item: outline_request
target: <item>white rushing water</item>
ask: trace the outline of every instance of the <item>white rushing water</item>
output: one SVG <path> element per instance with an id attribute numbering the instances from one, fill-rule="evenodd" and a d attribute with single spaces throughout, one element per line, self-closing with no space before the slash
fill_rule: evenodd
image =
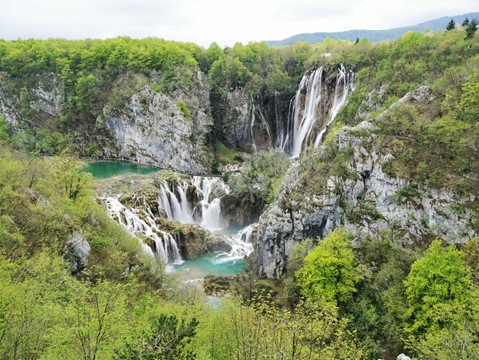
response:
<path id="1" fill-rule="evenodd" d="M 232 248 L 229 253 L 229 257 L 236 258 L 243 258 L 246 254 L 246 256 L 250 255 L 253 251 L 252 236 L 253 231 L 256 224 L 252 224 L 242 229 L 235 235 L 229 237 L 228 242 Z"/>
<path id="2" fill-rule="evenodd" d="M 160 185 L 161 193 L 158 203 L 160 209 L 162 209 L 170 220 L 177 221 L 183 224 L 197 224 L 210 231 L 217 231 L 223 229 L 225 225 L 224 219 L 221 213 L 221 196 L 229 193 L 229 187 L 219 178 L 194 176 L 190 182 L 183 180 L 179 181 L 177 185 L 173 190 L 167 182 Z M 188 191 L 193 191 L 189 195 Z M 213 194 L 217 192 L 219 196 Z"/>
<path id="3" fill-rule="evenodd" d="M 293 158 L 298 158 L 305 147 L 305 143 L 311 143 L 315 127 L 319 124 L 321 131 L 316 135 L 314 143 L 314 149 L 319 146 L 325 133 L 334 120 L 347 99 L 348 95 L 354 88 L 354 73 L 345 69 L 344 65 L 341 64 L 337 76 L 333 101 L 325 119 L 322 114 L 318 113 L 324 94 L 322 94 L 323 80 L 323 67 L 314 70 L 310 73 L 304 75 L 301 81 L 292 105 L 290 111 L 285 127 L 278 130 L 275 144 L 275 148 L 279 151 L 290 152 Z"/>
<path id="4" fill-rule="evenodd" d="M 255 116 L 255 107 L 253 104 L 252 109 L 251 118 L 250 131 L 252 146 L 252 148 L 255 155 L 257 152 L 257 148 L 255 140 L 255 136 L 254 129 L 256 117 Z"/>
<path id="5" fill-rule="evenodd" d="M 308 137 L 317 119 L 318 107 L 321 98 L 323 66 L 311 72 L 311 75 L 304 75 L 299 88 L 295 97 L 293 121 L 294 125 L 294 133 L 292 151 L 292 156 L 297 158 L 300 154 L 304 140 Z M 301 111 L 301 93 L 306 87 L 306 95 L 304 109 L 305 110 Z"/>
<path id="6" fill-rule="evenodd" d="M 145 203 L 146 210 L 142 211 L 134 208 L 128 208 L 121 203 L 117 197 L 102 197 L 101 199 L 107 208 L 109 216 L 120 224 L 132 235 L 137 238 L 141 245 L 144 252 L 154 258 L 159 257 L 165 264 L 172 263 L 181 263 L 182 259 L 176 241 L 172 235 L 167 232 L 161 230 L 155 222 L 155 217 Z M 149 239 L 154 245 L 156 252 L 142 239 Z"/>
<path id="7" fill-rule="evenodd" d="M 343 64 L 341 64 L 340 67 L 336 82 L 334 98 L 332 106 L 331 106 L 329 119 L 326 125 L 318 134 L 315 141 L 314 146 L 315 150 L 319 146 L 322 141 L 324 134 L 330 126 L 336 117 L 342 107 L 346 101 L 349 92 L 354 90 L 354 72 L 347 72 Z"/>

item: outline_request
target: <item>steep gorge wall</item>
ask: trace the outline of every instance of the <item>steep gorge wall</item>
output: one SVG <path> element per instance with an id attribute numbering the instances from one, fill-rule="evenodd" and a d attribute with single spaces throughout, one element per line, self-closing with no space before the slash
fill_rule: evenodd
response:
<path id="1" fill-rule="evenodd" d="M 335 227 L 343 226 L 352 233 L 357 241 L 366 238 L 379 238 L 393 234 L 395 238 L 400 238 L 404 245 L 420 245 L 437 237 L 451 243 L 463 243 L 478 235 L 478 215 L 470 205 L 478 199 L 473 195 L 461 196 L 446 188 L 432 189 L 401 178 L 392 176 L 385 170 L 393 158 L 379 146 L 375 122 L 364 121 L 355 127 L 345 127 L 335 133 L 332 142 L 318 149 L 309 160 L 298 159 L 291 169 L 276 200 L 262 215 L 259 222 L 255 249 L 254 268 L 260 277 L 277 278 L 285 272 L 288 257 L 295 242 L 310 238 L 314 239 L 326 237 Z M 343 166 L 343 175 L 333 175 L 326 170 L 322 174 L 318 164 L 324 162 L 329 167 L 335 166 L 325 154 L 332 148 L 340 155 L 349 154 L 347 162 Z M 414 92 L 406 95 L 396 106 L 401 106 L 411 101 L 427 101 L 431 90 L 423 87 Z"/>
<path id="2" fill-rule="evenodd" d="M 99 107 L 88 115 L 70 110 L 73 94 L 67 94 L 56 73 L 39 74 L 19 89 L 16 86 L 17 82 L 4 73 L 0 74 L 0 116 L 4 116 L 16 134 L 27 133 L 34 137 L 33 146 L 38 140 L 38 132 L 56 133 L 67 135 L 81 153 L 88 156 L 124 159 L 150 164 L 182 172 L 196 174 L 205 174 L 211 172 L 212 150 L 210 139 L 213 126 L 209 106 L 209 89 L 200 71 L 193 71 L 192 82 L 187 88 L 179 88 L 170 93 L 153 90 L 151 79 L 139 74 L 123 74 L 114 82 L 109 90 L 98 95 L 89 107 Z"/>

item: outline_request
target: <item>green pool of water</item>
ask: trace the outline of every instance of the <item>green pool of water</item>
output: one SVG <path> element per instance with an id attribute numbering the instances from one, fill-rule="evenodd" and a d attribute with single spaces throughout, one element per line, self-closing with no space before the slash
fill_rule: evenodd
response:
<path id="1" fill-rule="evenodd" d="M 245 268 L 245 264 L 244 259 L 233 259 L 217 253 L 211 253 L 189 260 L 185 260 L 181 265 L 173 265 L 173 273 L 175 273 L 186 279 L 198 279 L 203 278 L 208 275 L 222 276 L 235 275 L 241 273 Z"/>
<path id="2" fill-rule="evenodd" d="M 155 167 L 135 163 L 126 161 L 93 161 L 87 163 L 83 171 L 91 173 L 95 179 L 104 179 L 113 176 L 127 174 L 148 174 L 160 171 L 160 169 Z"/>

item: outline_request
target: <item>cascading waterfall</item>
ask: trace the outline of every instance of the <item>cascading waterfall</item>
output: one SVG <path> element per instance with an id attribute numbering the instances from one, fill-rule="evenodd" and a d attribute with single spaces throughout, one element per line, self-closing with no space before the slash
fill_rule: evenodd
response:
<path id="1" fill-rule="evenodd" d="M 201 215 L 201 220 L 200 225 L 205 228 L 211 231 L 215 231 L 223 229 L 225 225 L 223 217 L 221 213 L 221 202 L 220 197 L 213 198 L 212 193 L 215 187 L 220 189 L 223 194 L 229 194 L 229 189 L 225 183 L 219 178 L 212 178 L 196 176 L 193 179 L 193 183 L 200 195 Z"/>
<path id="2" fill-rule="evenodd" d="M 160 185 L 161 193 L 159 200 L 159 208 L 164 210 L 169 220 L 177 221 L 184 224 L 193 224 L 194 222 L 192 209 L 186 195 L 188 188 L 188 184 L 185 180 L 178 184 L 176 194 L 166 182 Z"/>
<path id="3" fill-rule="evenodd" d="M 344 103 L 345 103 L 350 90 L 353 91 L 354 89 L 354 73 L 346 70 L 343 64 L 341 64 L 337 78 L 333 103 L 330 112 L 330 116 L 328 121 L 325 127 L 321 130 L 317 136 L 314 145 L 315 150 L 322 141 L 324 134 L 330 126 L 336 117 Z"/>
<path id="4" fill-rule="evenodd" d="M 220 178 L 214 177 L 208 177 L 194 176 L 191 180 L 191 182 L 183 181 L 178 182 L 176 189 L 172 189 L 165 181 L 160 187 L 161 191 L 161 195 L 158 201 L 159 208 L 163 210 L 170 220 L 178 221 L 185 224 L 196 224 L 210 231 L 216 232 L 225 228 L 225 222 L 221 212 L 221 195 L 229 193 L 229 188 Z M 249 225 L 234 235 L 229 235 L 225 236 L 225 241 L 230 245 L 232 250 L 228 253 L 221 254 L 218 258 L 218 263 L 242 258 L 250 254 L 253 250 L 252 239 L 253 225 Z M 190 203 L 187 192 L 190 185 L 194 188 L 196 199 L 194 204 Z"/>
<path id="5" fill-rule="evenodd" d="M 246 256 L 248 256 L 253 252 L 253 248 L 252 239 L 254 227 L 258 224 L 250 224 L 244 228 L 234 235 L 230 235 L 226 237 L 226 241 L 231 247 L 231 251 L 228 253 L 223 253 L 218 255 L 214 263 L 218 264 L 234 260 L 242 259 Z"/>
<path id="6" fill-rule="evenodd" d="M 297 157 L 300 155 L 303 143 L 310 133 L 317 119 L 318 106 L 321 99 L 321 91 L 323 67 L 320 67 L 312 72 L 310 76 L 304 75 L 301 81 L 300 86 L 296 95 L 294 106 L 294 128 L 292 152 L 292 157 Z M 301 119 L 300 117 L 301 107 L 301 93 L 306 86 L 306 96 L 304 108 Z"/>
<path id="7" fill-rule="evenodd" d="M 257 109 L 260 116 L 260 119 L 263 126 L 266 130 L 268 137 L 269 146 L 272 146 L 272 138 L 269 126 L 260 108 Z"/>
<path id="8" fill-rule="evenodd" d="M 172 189 L 169 184 L 165 182 L 160 186 L 161 194 L 158 203 L 160 209 L 162 209 L 170 220 L 177 221 L 184 224 L 197 224 L 211 231 L 221 230 L 226 226 L 221 211 L 221 202 L 220 197 L 213 197 L 213 189 L 219 189 L 221 194 L 225 194 L 229 193 L 229 189 L 220 178 L 194 176 L 190 183 L 186 181 L 180 181 L 175 189 Z M 187 194 L 190 184 L 195 188 L 196 200 L 194 204 L 190 203 Z"/>
<path id="9" fill-rule="evenodd" d="M 130 209 L 125 206 L 115 197 L 103 197 L 99 199 L 104 202 L 107 208 L 109 216 L 120 224 L 139 241 L 144 252 L 154 258 L 157 256 L 165 263 L 179 263 L 182 261 L 177 244 L 172 235 L 159 229 L 149 206 L 142 213 L 137 209 Z M 156 256 L 151 247 L 144 242 L 143 238 L 149 239 L 155 244 Z"/>

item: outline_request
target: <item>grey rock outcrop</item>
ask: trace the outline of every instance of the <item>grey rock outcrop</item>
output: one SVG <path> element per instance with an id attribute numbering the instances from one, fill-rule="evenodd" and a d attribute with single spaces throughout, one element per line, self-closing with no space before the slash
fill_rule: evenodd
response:
<path id="1" fill-rule="evenodd" d="M 411 360 L 411 358 L 407 356 L 403 353 L 401 353 L 397 358 L 397 360 Z"/>
<path id="2" fill-rule="evenodd" d="M 252 131 L 251 124 L 254 108 L 252 99 L 248 99 L 244 89 L 239 88 L 227 93 L 223 106 L 225 107 L 221 119 L 216 119 L 216 130 L 221 136 L 223 141 L 227 146 L 246 151 L 252 151 L 254 141 L 252 137 Z"/>
<path id="3" fill-rule="evenodd" d="M 79 232 L 74 232 L 66 242 L 65 257 L 70 260 L 71 264 L 71 270 L 72 274 L 76 274 L 88 266 L 88 259 L 90 252 L 91 248 L 89 243 L 84 238 Z"/>
<path id="4" fill-rule="evenodd" d="M 266 150 L 273 147 L 276 134 L 274 128 L 273 119 L 282 117 L 282 110 L 279 105 L 279 98 L 256 99 L 248 98 L 245 89 L 238 88 L 227 93 L 225 101 L 223 105 L 225 107 L 223 117 L 216 121 L 216 127 L 226 145 L 241 150 L 254 152 L 260 149 Z M 270 109 L 276 105 L 278 109 Z"/>
<path id="5" fill-rule="evenodd" d="M 386 231 L 395 231 L 405 244 L 438 237 L 450 243 L 460 243 L 465 242 L 478 235 L 471 225 L 477 214 L 466 205 L 476 200 L 474 196 L 462 196 L 455 194 L 448 189 L 433 189 L 421 186 L 405 179 L 389 176 L 383 169 L 392 159 L 392 155 L 381 153 L 378 149 L 374 123 L 364 121 L 356 127 L 344 127 L 334 135 L 334 145 L 340 152 L 351 151 L 352 155 L 347 165 L 348 177 L 330 176 L 322 181 L 321 191 L 314 193 L 304 193 L 300 180 L 300 159 L 293 165 L 278 198 L 260 217 L 257 240 L 255 244 L 255 269 L 260 277 L 277 278 L 286 271 L 286 261 L 294 242 L 303 240 L 309 237 L 313 239 L 322 238 L 339 226 L 343 226 L 359 240 L 366 237 L 379 237 Z M 424 101 L 428 101 L 430 92 L 424 88 L 420 88 L 417 94 Z M 296 200 L 290 195 L 294 192 L 301 194 L 301 201 Z M 418 101 L 414 93 L 407 96 L 414 101 Z M 315 156 L 320 156 L 325 147 L 319 149 Z M 319 181 L 312 178 L 307 181 Z"/>
<path id="6" fill-rule="evenodd" d="M 207 124 L 203 116 L 196 119 L 199 123 L 196 124 L 184 118 L 178 106 L 172 99 L 145 86 L 139 93 L 132 95 L 128 111 L 113 117 L 106 110 L 104 114 L 107 120 L 107 124 L 112 133 L 119 151 L 111 154 L 111 156 L 133 160 L 143 163 L 150 163 L 165 168 L 170 168 L 177 171 L 196 174 L 203 174 L 209 171 L 210 160 L 208 156 L 206 144 L 200 142 L 205 140 L 197 137 L 207 133 Z"/>
<path id="7" fill-rule="evenodd" d="M 24 119 L 22 113 L 22 108 L 28 107 L 29 111 L 33 112 L 40 121 L 35 125 L 38 126 L 44 121 L 48 121 L 48 118 L 55 118 L 60 116 L 63 103 L 63 99 L 60 86 L 56 74 L 52 73 L 42 74 L 37 77 L 31 87 L 18 89 L 6 73 L 0 73 L 0 115 L 5 117 L 11 126 L 15 129 L 24 121 L 30 121 L 33 119 Z"/>
<path id="8" fill-rule="evenodd" d="M 111 111 L 109 106 L 104 107 L 104 116 L 115 141 L 117 149 L 105 155 L 152 164 L 177 171 L 193 174 L 202 174 L 209 173 L 211 169 L 211 158 L 206 138 L 208 134 L 212 129 L 211 117 L 209 113 L 208 90 L 198 71 L 195 76 L 195 91 L 189 94 L 177 91 L 171 97 L 155 91 L 146 85 L 139 91 L 131 96 L 129 103 L 124 105 L 120 111 Z M 190 113 L 189 118 L 181 107 L 181 103 L 185 104 Z"/>

